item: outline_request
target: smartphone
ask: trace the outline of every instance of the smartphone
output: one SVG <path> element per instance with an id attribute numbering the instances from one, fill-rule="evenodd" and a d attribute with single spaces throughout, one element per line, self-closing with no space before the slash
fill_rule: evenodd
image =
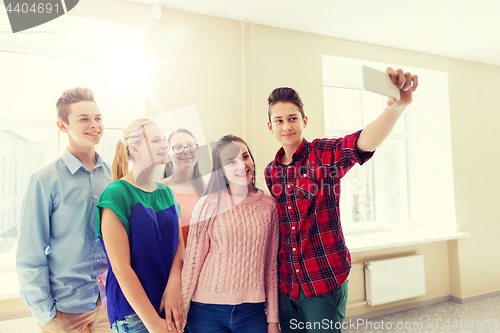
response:
<path id="1" fill-rule="evenodd" d="M 396 85 L 391 82 L 390 76 L 386 73 L 367 66 L 363 65 L 362 70 L 363 83 L 364 89 L 390 97 L 400 98 L 400 92 Z"/>

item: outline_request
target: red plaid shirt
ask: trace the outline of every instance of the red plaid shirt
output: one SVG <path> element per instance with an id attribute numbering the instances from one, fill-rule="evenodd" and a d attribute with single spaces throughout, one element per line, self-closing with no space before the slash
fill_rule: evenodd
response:
<path id="1" fill-rule="evenodd" d="M 279 275 L 281 293 L 293 300 L 298 300 L 300 287 L 306 298 L 327 294 L 338 288 L 347 278 L 351 265 L 350 253 L 346 246 L 341 226 L 339 208 L 340 180 L 355 163 L 362 164 L 372 156 L 373 152 L 359 154 L 355 143 L 361 131 L 336 139 L 317 139 L 310 143 L 304 139 L 301 145 L 293 155 L 292 162 L 288 165 L 282 165 L 281 158 L 284 154 L 283 147 L 278 151 L 275 158 L 265 169 L 266 183 L 271 193 L 277 200 L 277 204 L 280 226 Z"/>

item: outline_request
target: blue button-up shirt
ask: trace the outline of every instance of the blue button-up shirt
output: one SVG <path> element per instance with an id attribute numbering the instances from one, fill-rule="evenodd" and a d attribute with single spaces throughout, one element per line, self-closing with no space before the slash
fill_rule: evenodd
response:
<path id="1" fill-rule="evenodd" d="M 96 209 L 101 193 L 111 181 L 110 169 L 96 152 L 97 161 L 92 171 L 87 170 L 76 157 L 66 150 L 60 158 L 33 174 L 30 179 L 24 195 L 19 228 L 19 238 L 16 261 L 21 296 L 39 322 L 45 324 L 55 316 L 57 310 L 76 314 L 95 310 L 97 299 L 100 293 L 102 306 L 106 306 L 105 289 L 107 266 L 107 260 L 96 233 Z"/>

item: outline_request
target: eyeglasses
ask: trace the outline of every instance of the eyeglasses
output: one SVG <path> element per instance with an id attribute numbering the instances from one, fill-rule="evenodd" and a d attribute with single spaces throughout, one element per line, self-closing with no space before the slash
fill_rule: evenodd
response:
<path id="1" fill-rule="evenodd" d="M 190 144 L 185 146 L 181 145 L 176 145 L 171 148 L 176 154 L 183 154 L 185 151 L 186 149 L 189 153 L 193 153 L 197 151 L 198 149 L 198 145 L 196 144 Z"/>

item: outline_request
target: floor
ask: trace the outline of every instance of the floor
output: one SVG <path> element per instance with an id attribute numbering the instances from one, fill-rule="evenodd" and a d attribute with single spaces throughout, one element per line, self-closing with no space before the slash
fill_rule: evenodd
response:
<path id="1" fill-rule="evenodd" d="M 405 332 L 420 332 L 418 333 L 430 332 L 500 332 L 500 296 L 496 296 L 462 304 L 451 301 L 443 302 L 419 308 L 401 312 L 369 319 L 354 321 L 347 319 L 344 325 L 343 333 L 359 333 L 363 332 L 380 333 L 389 331 L 394 333 Z"/>

